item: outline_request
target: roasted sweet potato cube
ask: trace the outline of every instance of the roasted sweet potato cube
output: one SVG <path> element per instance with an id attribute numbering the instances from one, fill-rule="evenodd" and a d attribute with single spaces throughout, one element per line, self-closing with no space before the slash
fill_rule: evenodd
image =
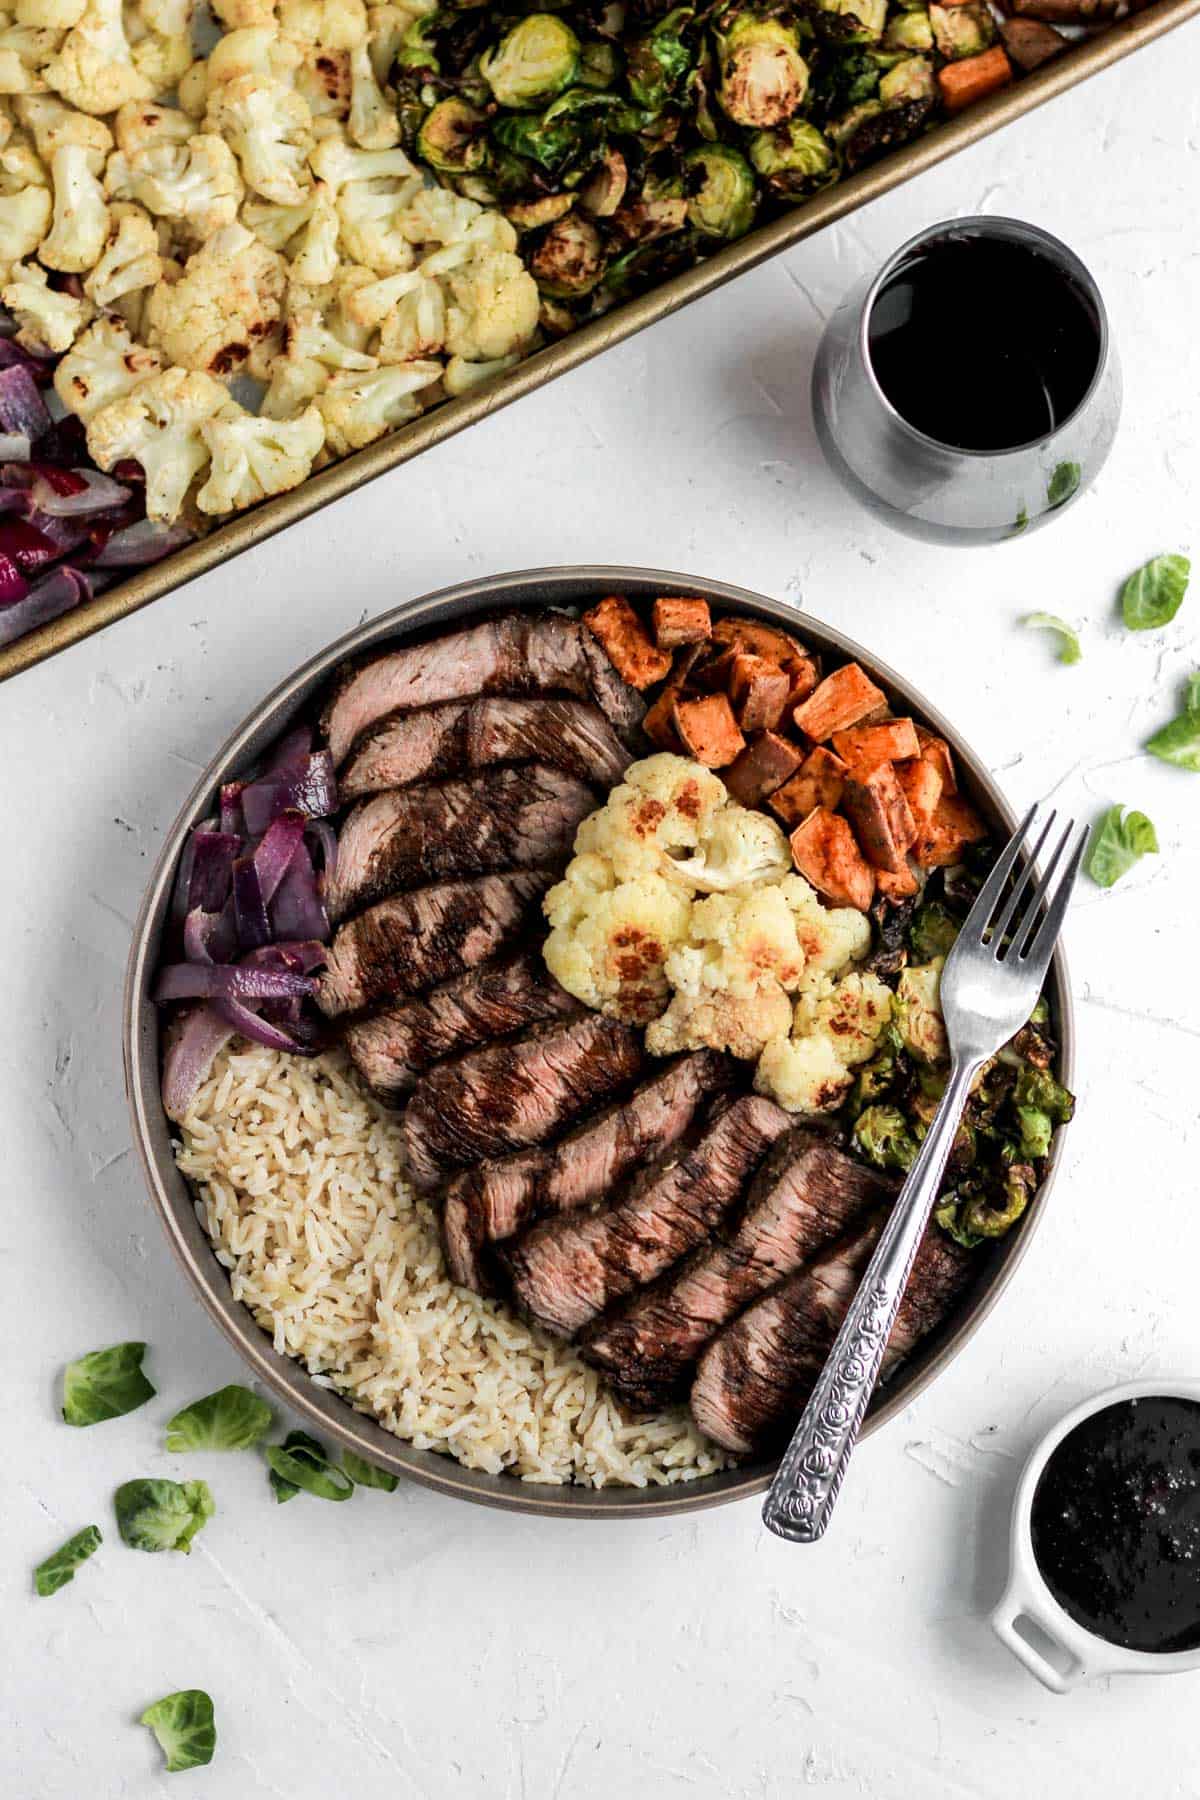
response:
<path id="1" fill-rule="evenodd" d="M 721 768 L 733 762 L 745 747 L 745 740 L 734 716 L 728 697 L 724 694 L 712 694 L 700 698 L 676 701 L 674 709 L 675 728 L 686 750 L 699 762 L 709 768 Z"/>
<path id="2" fill-rule="evenodd" d="M 957 794 L 942 794 L 929 825 L 913 844 L 913 854 L 919 866 L 926 869 L 951 865 L 961 860 L 961 854 L 966 845 L 983 840 L 987 835 L 986 827 L 968 803 Z"/>
<path id="3" fill-rule="evenodd" d="M 785 710 L 789 712 L 810 696 L 816 687 L 820 678 L 818 665 L 815 658 L 805 653 L 798 652 L 781 664 L 789 676 L 789 690 Z"/>
<path id="4" fill-rule="evenodd" d="M 655 640 L 659 648 L 670 651 L 681 646 L 708 641 L 712 634 L 712 621 L 708 602 L 702 598 L 660 597 L 653 602 L 653 627 Z"/>
<path id="5" fill-rule="evenodd" d="M 702 652 L 695 665 L 692 676 L 692 685 L 700 691 L 728 693 L 734 665 L 742 651 L 734 647 L 717 647 L 710 643 L 702 648 Z"/>
<path id="6" fill-rule="evenodd" d="M 868 774 L 880 764 L 919 757 L 919 745 L 912 719 L 894 719 L 875 724 L 863 724 L 835 732 L 832 739 L 834 748 L 853 774 L 857 776 Z"/>
<path id="7" fill-rule="evenodd" d="M 611 594 L 583 614 L 584 622 L 601 644 L 620 675 L 636 689 L 644 689 L 665 678 L 671 670 L 671 659 L 668 653 L 655 645 L 641 620 L 626 597 Z"/>
<path id="8" fill-rule="evenodd" d="M 674 720 L 674 711 L 679 691 L 667 685 L 646 712 L 642 722 L 642 729 L 651 743 L 661 750 L 678 753 L 682 748 Z"/>
<path id="9" fill-rule="evenodd" d="M 745 806 L 755 807 L 784 784 L 799 766 L 803 753 L 795 743 L 769 730 L 759 734 L 724 772 L 723 779 L 733 799 Z"/>
<path id="10" fill-rule="evenodd" d="M 926 831 L 931 823 L 943 790 L 943 778 L 941 770 L 932 759 L 923 756 L 914 759 L 898 762 L 894 765 L 895 775 L 907 802 L 914 821 L 917 837 Z"/>
<path id="11" fill-rule="evenodd" d="M 905 853 L 915 838 L 916 827 L 903 792 L 891 766 L 884 763 L 861 778 L 847 778 L 842 804 L 865 856 L 872 866 L 896 874 L 902 873 L 907 865 Z"/>
<path id="12" fill-rule="evenodd" d="M 850 663 L 835 671 L 820 682 L 808 699 L 794 710 L 795 724 L 816 742 L 824 742 L 835 732 L 856 724 L 886 704 L 886 697 L 856 663 Z"/>
<path id="13" fill-rule="evenodd" d="M 834 811 L 840 805 L 847 771 L 840 758 L 824 747 L 815 747 L 803 758 L 795 775 L 770 796 L 769 804 L 786 825 L 794 826 L 818 806 Z"/>
<path id="14" fill-rule="evenodd" d="M 917 893 L 920 883 L 907 858 L 903 871 L 895 872 L 877 869 L 875 873 L 877 891 L 880 896 L 894 903 L 909 898 Z"/>
<path id="15" fill-rule="evenodd" d="M 783 668 L 763 657 L 748 653 L 737 653 L 730 671 L 729 692 L 740 726 L 744 732 L 775 728 L 782 717 L 790 686 L 789 677 Z"/>
<path id="16" fill-rule="evenodd" d="M 714 622 L 712 635 L 715 643 L 763 657 L 770 661 L 782 664 L 794 657 L 806 657 L 807 653 L 802 645 L 783 630 L 743 616 L 728 616 Z"/>
<path id="17" fill-rule="evenodd" d="M 820 894 L 835 904 L 849 906 L 864 912 L 869 909 L 875 890 L 875 872 L 863 857 L 846 819 L 824 807 L 816 807 L 791 834 L 790 842 L 795 866 Z"/>
<path id="18" fill-rule="evenodd" d="M 957 782 L 951 753 L 945 740 L 919 725 L 916 728 L 921 757 L 935 764 L 942 778 L 942 791 L 949 794 L 957 793 Z"/>

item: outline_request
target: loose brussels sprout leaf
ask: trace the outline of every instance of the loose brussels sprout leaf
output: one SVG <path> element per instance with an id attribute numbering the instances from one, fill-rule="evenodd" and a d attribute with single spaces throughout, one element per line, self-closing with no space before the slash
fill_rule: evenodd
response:
<path id="1" fill-rule="evenodd" d="M 180 1690 L 164 1697 L 146 1709 L 139 1721 L 151 1729 L 166 1757 L 166 1772 L 178 1772 L 207 1765 L 212 1759 L 216 1744 L 216 1735 L 213 1702 L 204 1690 Z"/>
<path id="2" fill-rule="evenodd" d="M 1050 508 L 1055 509 L 1063 505 L 1074 496 L 1078 489 L 1081 478 L 1081 467 L 1077 462 L 1063 461 L 1057 465 L 1050 478 L 1047 488 L 1047 501 Z"/>
<path id="3" fill-rule="evenodd" d="M 1190 573 L 1190 559 L 1178 554 L 1161 554 L 1151 559 L 1127 579 L 1121 591 L 1121 607 L 1124 623 L 1131 630 L 1145 630 L 1160 627 L 1170 622 L 1178 611 L 1187 589 Z"/>
<path id="4" fill-rule="evenodd" d="M 795 197 L 809 193 L 834 177 L 837 171 L 836 152 L 817 127 L 806 121 L 794 119 L 775 129 L 757 132 L 750 140 L 748 150 L 751 163 L 774 193 Z"/>
<path id="5" fill-rule="evenodd" d="M 762 18 L 750 13 L 740 13 L 717 38 L 720 79 L 717 98 L 725 114 L 737 124 L 756 130 L 780 125 L 800 109 L 809 87 L 809 68 L 801 52 L 796 30 L 779 19 Z"/>
<path id="6" fill-rule="evenodd" d="M 161 1478 L 141 1478 L 123 1484 L 114 1495 L 114 1506 L 121 1539 L 130 1547 L 150 1552 L 173 1550 L 189 1553 L 193 1538 L 215 1512 L 215 1503 L 208 1485 L 203 1481 L 191 1480 L 180 1483 Z"/>
<path id="7" fill-rule="evenodd" d="M 921 962 L 928 962 L 937 957 L 945 957 L 959 934 L 960 922 L 938 901 L 930 900 L 922 903 L 914 913 L 909 933 L 909 941 L 914 956 Z"/>
<path id="8" fill-rule="evenodd" d="M 1017 1114 L 1020 1125 L 1020 1151 L 1031 1160 L 1048 1156 L 1053 1132 L 1053 1121 L 1048 1114 L 1035 1107 L 1017 1107 Z"/>
<path id="9" fill-rule="evenodd" d="M 479 68 L 496 101 L 503 106 L 520 110 L 538 109 L 570 85 L 577 72 L 581 46 L 572 28 L 554 14 L 544 12 L 527 15 L 502 37 L 499 44 L 481 56 Z"/>
<path id="10" fill-rule="evenodd" d="M 631 95 L 639 106 L 658 111 L 670 96 L 678 90 L 692 66 L 693 52 L 681 35 L 694 17 L 693 7 L 681 7 L 671 11 L 645 36 L 635 39 L 627 50 L 627 78 Z"/>
<path id="11" fill-rule="evenodd" d="M 323 1446 L 305 1432 L 291 1432 L 280 1446 L 269 1446 L 266 1451 L 272 1485 L 280 1502 L 290 1499 L 298 1490 L 331 1501 L 344 1501 L 353 1494 L 354 1482 L 344 1469 L 331 1463 Z"/>
<path id="12" fill-rule="evenodd" d="M 452 96 L 438 102 L 427 114 L 417 134 L 416 147 L 418 155 L 434 169 L 455 174 L 469 173 L 481 167 L 487 156 L 485 115 L 460 98 Z"/>
<path id="13" fill-rule="evenodd" d="M 1021 535 L 1028 527 L 1029 519 L 1027 506 L 1023 503 L 1019 510 L 1010 532 L 1011 536 Z"/>
<path id="14" fill-rule="evenodd" d="M 1200 672 L 1190 678 L 1185 691 L 1185 703 L 1183 712 L 1153 735 L 1147 742 L 1146 749 L 1163 761 L 1194 772 L 1200 772 Z"/>
<path id="15" fill-rule="evenodd" d="M 853 1129 L 855 1143 L 866 1159 L 881 1169 L 892 1169 L 908 1172 L 918 1151 L 918 1143 L 903 1114 L 896 1106 L 873 1105 L 867 1107 L 856 1120 Z"/>
<path id="16" fill-rule="evenodd" d="M 1076 630 L 1064 620 L 1047 612 L 1034 612 L 1025 616 L 1022 622 L 1027 627 L 1049 630 L 1060 635 L 1061 641 L 1058 657 L 1059 662 L 1070 665 L 1081 661 L 1082 651 Z"/>
<path id="17" fill-rule="evenodd" d="M 1146 815 L 1136 810 L 1126 811 L 1118 804 L 1108 809 L 1094 831 L 1085 866 L 1090 877 L 1099 887 L 1110 888 L 1146 854 L 1157 853 L 1159 848 L 1155 828 Z"/>
<path id="18" fill-rule="evenodd" d="M 839 119 L 849 111 L 877 97 L 881 71 L 875 58 L 866 49 L 851 49 L 845 53 L 828 59 L 820 69 L 813 91 L 813 110 L 821 120 Z"/>
<path id="19" fill-rule="evenodd" d="M 584 43 L 581 48 L 577 80 L 587 87 L 602 90 L 610 90 L 615 87 L 621 73 L 621 63 L 620 54 L 614 44 L 602 40 L 593 40 Z"/>
<path id="20" fill-rule="evenodd" d="M 688 203 L 688 221 L 704 236 L 720 239 L 733 239 L 745 233 L 753 222 L 755 205 L 755 183 L 751 168 L 738 151 L 723 145 L 711 145 L 692 150 L 684 158 L 684 188 Z"/>
<path id="21" fill-rule="evenodd" d="M 849 1117 L 856 1118 L 868 1107 L 885 1095 L 895 1082 L 898 1072 L 895 1049 L 889 1044 L 857 1069 L 846 1104 Z"/>
<path id="22" fill-rule="evenodd" d="M 36 1594 L 42 1597 L 51 1596 L 73 1580 L 76 1571 L 100 1546 L 102 1539 L 99 1527 L 91 1524 L 75 1534 L 50 1556 L 37 1566 L 34 1572 Z"/>
<path id="23" fill-rule="evenodd" d="M 398 1486 L 398 1477 L 360 1457 L 352 1451 L 346 1451 L 343 1456 L 343 1467 L 355 1486 L 378 1489 L 388 1492 L 394 1492 Z"/>
<path id="24" fill-rule="evenodd" d="M 236 1450 L 250 1447 L 266 1433 L 272 1422 L 271 1409 L 263 1400 L 242 1386 L 230 1384 L 182 1409 L 167 1424 L 166 1448 L 173 1453 L 203 1450 Z"/>
<path id="25" fill-rule="evenodd" d="M 396 66 L 403 69 L 437 72 L 439 67 L 437 54 L 430 40 L 436 21 L 436 13 L 414 19 L 405 30 L 395 56 Z"/>
<path id="26" fill-rule="evenodd" d="M 960 1216 L 964 1206 L 956 1196 L 951 1196 L 934 1211 L 934 1218 L 939 1227 L 956 1242 L 966 1249 L 973 1249 L 983 1240 L 979 1233 L 969 1230 L 961 1223 Z"/>
<path id="27" fill-rule="evenodd" d="M 142 1371 L 142 1361 L 148 1347 L 142 1342 L 127 1342 L 90 1353 L 69 1364 L 64 1372 L 62 1413 L 65 1421 L 72 1426 L 85 1426 L 123 1416 L 153 1398 L 156 1391 Z"/>

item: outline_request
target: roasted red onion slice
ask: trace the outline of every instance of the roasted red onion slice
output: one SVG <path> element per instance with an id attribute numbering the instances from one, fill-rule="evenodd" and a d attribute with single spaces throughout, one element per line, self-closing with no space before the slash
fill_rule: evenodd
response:
<path id="1" fill-rule="evenodd" d="M 51 477 L 49 469 L 42 468 L 32 484 L 32 503 L 47 513 L 60 516 L 84 515 L 124 506 L 132 498 L 130 489 L 120 485 L 108 476 L 92 470 L 70 470 L 83 485 L 74 492 L 64 492 L 60 481 Z M 52 474 L 58 478 L 64 471 L 55 469 Z"/>
<path id="2" fill-rule="evenodd" d="M 141 519 L 112 533 L 94 558 L 94 567 L 101 568 L 119 568 L 147 566 L 156 562 L 190 539 L 191 533 L 183 525 L 167 526 L 155 521 Z"/>
<path id="3" fill-rule="evenodd" d="M 236 964 L 182 963 L 168 964 L 160 972 L 155 992 L 156 1001 L 201 998 L 228 998 L 244 1001 L 311 997 L 317 985 L 312 977 L 284 968 L 274 968 L 243 962 Z"/>
<path id="4" fill-rule="evenodd" d="M 44 576 L 28 590 L 24 597 L 7 604 L 0 604 L 0 646 L 14 641 L 33 629 L 67 612 L 91 595 L 91 585 L 83 573 L 67 565 L 61 565 Z"/>
<path id="5" fill-rule="evenodd" d="M 0 369 L 0 429 L 7 433 L 18 433 L 33 442 L 49 429 L 51 420 L 37 383 L 28 366 L 21 362 L 14 362 Z"/>
<path id="6" fill-rule="evenodd" d="M 247 829 L 255 835 L 266 831 L 271 822 L 287 811 L 297 809 L 312 818 L 322 817 L 336 809 L 337 789 L 332 760 L 327 750 L 289 762 L 245 786 L 241 794 L 241 802 Z M 0 526 L 0 548 L 4 545 Z"/>
<path id="7" fill-rule="evenodd" d="M 235 1027 L 219 1015 L 211 1005 L 204 1004 L 181 1011 L 168 1025 L 161 1088 L 164 1111 L 176 1123 L 184 1118 L 199 1088 L 207 1077 L 217 1054 L 235 1034 Z"/>

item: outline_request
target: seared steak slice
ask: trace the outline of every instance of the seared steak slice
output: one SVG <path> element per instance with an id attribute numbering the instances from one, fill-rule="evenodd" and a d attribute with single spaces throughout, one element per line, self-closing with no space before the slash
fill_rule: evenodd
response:
<path id="1" fill-rule="evenodd" d="M 442 1239 L 452 1279 L 481 1293 L 493 1291 L 489 1246 L 512 1237 L 539 1218 L 572 1211 L 609 1193 L 629 1172 L 668 1150 L 691 1124 L 702 1101 L 729 1083 L 732 1065 L 711 1050 L 689 1054 L 672 1063 L 619 1104 L 565 1136 L 556 1146 L 479 1164 L 454 1178 L 446 1192 L 441 1218 Z"/>
<path id="2" fill-rule="evenodd" d="M 514 698 L 497 695 L 410 711 L 385 719 L 362 736 L 337 780 L 341 802 L 427 780 L 449 777 L 492 765 L 534 760 L 606 789 L 619 783 L 632 758 L 601 711 L 592 704 L 569 698 Z"/>
<path id="3" fill-rule="evenodd" d="M 705 1344 L 726 1322 L 801 1266 L 817 1250 L 840 1235 L 857 1215 L 893 1196 L 896 1185 L 817 1135 L 801 1129 L 779 1142 L 753 1179 L 741 1210 L 727 1216 L 717 1241 L 704 1245 L 648 1290 L 633 1296 L 615 1315 L 598 1319 L 583 1336 L 583 1355 L 605 1373 L 621 1400 L 649 1410 L 679 1397 Z"/>
<path id="4" fill-rule="evenodd" d="M 362 666 L 346 671 L 321 720 L 335 764 L 340 764 L 357 738 L 382 718 L 397 711 L 492 693 L 527 695 L 559 692 L 594 701 L 624 739 L 633 743 L 645 709 L 640 697 L 616 672 L 597 640 L 578 620 L 553 612 L 503 614 L 429 641 L 376 656 Z"/>
<path id="5" fill-rule="evenodd" d="M 639 1031 L 591 1011 L 575 1019 L 500 1045 L 493 1045 L 434 1067 L 421 1078 L 404 1112 L 404 1127 L 409 1173 L 416 1186 L 432 1190 L 455 1168 L 545 1141 L 634 1081 L 646 1059 Z"/>
<path id="6" fill-rule="evenodd" d="M 734 1320 L 710 1344 L 701 1357 L 690 1396 L 693 1415 L 702 1430 L 724 1447 L 738 1454 L 764 1453 L 783 1446 L 794 1428 L 821 1369 L 881 1231 L 886 1214 L 880 1213 Z M 883 1377 L 943 1318 L 967 1281 L 971 1257 L 933 1226 L 921 1245 L 885 1355 Z"/>
<path id="7" fill-rule="evenodd" d="M 578 1010 L 578 1003 L 550 976 L 538 951 L 529 949 L 510 960 L 473 969 L 418 998 L 407 1000 L 347 1026 L 343 1041 L 360 1076 L 375 1093 L 387 1101 L 408 1092 L 431 1063 Z"/>
<path id="8" fill-rule="evenodd" d="M 355 806 L 341 828 L 336 862 L 324 896 L 332 921 L 386 896 L 437 880 L 528 867 L 547 867 L 567 858 L 578 826 L 597 803 L 593 791 L 571 775 L 535 765 L 494 770 L 468 781 L 431 784 L 380 794 Z"/>
<path id="9" fill-rule="evenodd" d="M 441 884 L 386 899 L 338 929 L 331 944 L 327 965 L 320 977 L 316 998 L 322 1010 L 330 1016 L 356 1011 L 398 996 L 414 994 L 483 963 L 507 945 L 513 945 L 526 928 L 536 903 L 557 878 L 556 870 L 534 870 Z"/>
<path id="10" fill-rule="evenodd" d="M 705 1239 L 739 1197 L 752 1172 L 774 1142 L 792 1125 L 789 1115 L 772 1102 L 754 1095 L 736 1099 L 717 1118 L 636 1177 L 623 1200 L 598 1213 L 552 1220 L 536 1227 L 505 1253 L 517 1298 L 542 1325 L 561 1336 L 572 1336 L 612 1302 L 658 1276 L 687 1251 Z"/>

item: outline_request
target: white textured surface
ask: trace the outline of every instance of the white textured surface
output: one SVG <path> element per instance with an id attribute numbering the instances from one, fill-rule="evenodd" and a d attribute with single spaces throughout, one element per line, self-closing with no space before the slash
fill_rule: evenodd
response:
<path id="1" fill-rule="evenodd" d="M 1194 1681 L 1115 1682 L 1060 1700 L 1044 1693 L 991 1638 L 983 1617 L 1000 1592 L 1008 1501 L 1022 1455 L 1077 1398 L 1120 1378 L 1197 1369 L 1196 1066 L 1200 1019 L 1195 930 L 1200 782 L 1137 754 L 1199 658 L 1197 592 L 1168 631 L 1131 638 L 1112 616 L 1117 581 L 1152 552 L 1198 546 L 1193 509 L 1200 484 L 1196 49 L 1194 25 L 547 391 L 0 692 L 7 817 L 0 911 L 7 969 L 0 1077 L 4 1132 L 5 1544 L 0 1662 L 0 1791 L 13 1800 L 110 1800 L 191 1791 L 220 1799 L 488 1795 L 490 1800 L 609 1800 L 610 1795 L 770 1800 L 811 1788 L 883 1800 L 1198 1796 Z M 792 1549 L 763 1534 L 753 1502 L 675 1523 L 549 1525 L 455 1505 L 418 1490 L 276 1509 L 254 1456 L 194 1458 L 220 1508 L 190 1558 L 133 1554 L 116 1540 L 109 1496 L 123 1478 L 181 1471 L 157 1446 L 169 1412 L 241 1371 L 185 1289 L 145 1202 L 128 1146 L 118 1051 L 119 989 L 132 916 L 162 833 L 215 745 L 275 680 L 365 614 L 473 573 L 583 559 L 663 564 L 789 596 L 878 648 L 966 729 L 1018 804 L 1056 787 L 1067 805 L 1139 804 L 1157 821 L 1163 850 L 1111 893 L 1084 892 L 1070 934 L 1080 1024 L 1082 1104 L 1056 1199 L 1014 1290 L 953 1369 L 858 1459 L 832 1535 L 819 1550 Z M 1127 414 L 1114 455 L 1095 491 L 1048 531 L 993 551 L 949 552 L 908 543 L 871 524 L 836 488 L 816 455 L 807 408 L 807 370 L 822 318 L 849 283 L 927 221 L 975 209 L 1022 214 L 1066 236 L 1100 277 L 1125 365 Z M 148 1339 L 159 1400 L 125 1420 L 74 1433 L 56 1419 L 57 1374 L 67 1357 L 128 1336 Z M 221 1741 L 213 1767 L 171 1784 L 135 1715 L 162 1692 L 194 1684 L 214 1693 Z M 105 1548 L 58 1597 L 32 1598 L 31 1566 L 89 1520 L 105 1529 Z M 1015 625 L 1031 605 L 1086 621 L 1084 663 L 1061 669 L 1047 639 Z"/>

